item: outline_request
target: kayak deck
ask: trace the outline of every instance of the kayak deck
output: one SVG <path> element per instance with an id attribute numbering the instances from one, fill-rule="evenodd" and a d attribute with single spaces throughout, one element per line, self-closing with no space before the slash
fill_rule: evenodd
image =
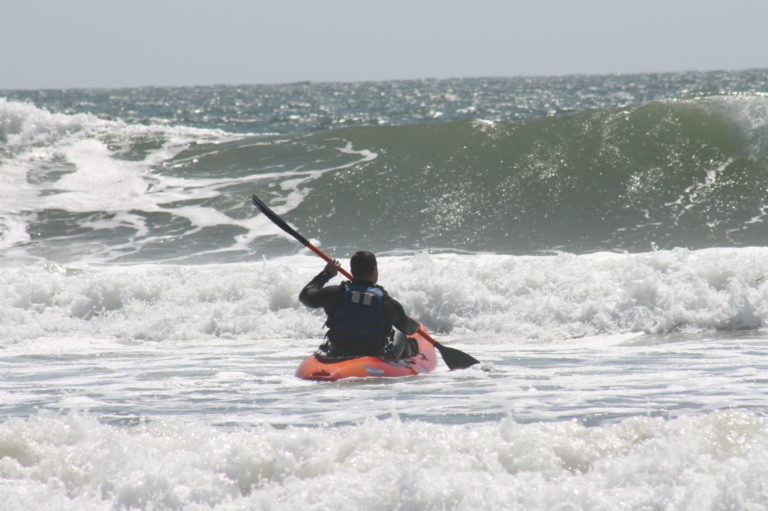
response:
<path id="1" fill-rule="evenodd" d="M 343 378 L 358 377 L 394 377 L 407 376 L 430 372 L 435 369 L 437 362 L 437 355 L 434 346 L 418 333 L 409 336 L 418 340 L 419 353 L 412 357 L 398 360 L 373 356 L 366 356 L 344 359 L 336 361 L 329 361 L 318 358 L 315 354 L 309 356 L 297 367 L 296 376 L 303 379 L 321 381 L 335 381 Z"/>

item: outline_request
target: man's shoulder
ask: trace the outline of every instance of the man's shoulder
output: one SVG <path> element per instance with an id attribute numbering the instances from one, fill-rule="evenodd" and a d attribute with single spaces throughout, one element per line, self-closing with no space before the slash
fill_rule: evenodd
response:
<path id="1" fill-rule="evenodd" d="M 342 286 L 338 284 L 332 284 L 334 285 L 329 285 L 325 286 L 321 289 L 319 290 L 322 291 L 324 295 L 325 294 L 336 294 L 342 292 Z"/>
<path id="2" fill-rule="evenodd" d="M 390 295 L 387 291 L 382 288 L 383 295 L 382 299 L 384 303 L 393 303 L 399 305 L 400 305 L 399 301 Z"/>

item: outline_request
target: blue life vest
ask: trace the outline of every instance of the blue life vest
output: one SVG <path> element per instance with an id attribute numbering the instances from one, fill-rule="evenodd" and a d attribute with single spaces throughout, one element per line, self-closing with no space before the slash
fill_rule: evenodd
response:
<path id="1" fill-rule="evenodd" d="M 343 291 L 343 296 L 339 307 L 328 319 L 327 323 L 330 329 L 327 335 L 331 343 L 333 352 L 354 355 L 367 355 L 381 353 L 391 336 L 392 326 L 385 317 L 383 310 L 384 290 L 378 286 L 368 286 L 345 282 L 341 284 Z"/>

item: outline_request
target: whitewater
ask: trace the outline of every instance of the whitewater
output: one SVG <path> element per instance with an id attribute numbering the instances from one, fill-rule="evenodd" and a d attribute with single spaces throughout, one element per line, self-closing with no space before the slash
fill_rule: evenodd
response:
<path id="1" fill-rule="evenodd" d="M 765 509 L 768 504 L 768 419 L 765 399 L 768 367 L 768 249 L 765 221 L 768 204 L 768 71 L 730 72 L 217 87 L 0 92 L 0 400 L 0 509 L 284 510 L 293 509 L 532 510 Z M 303 234 L 344 263 L 358 247 L 378 252 L 381 284 L 441 342 L 480 359 L 478 366 L 404 378 L 306 382 L 292 373 L 323 337 L 323 316 L 298 304 L 298 292 L 325 264 L 260 216 L 248 200 L 256 192 Z"/>

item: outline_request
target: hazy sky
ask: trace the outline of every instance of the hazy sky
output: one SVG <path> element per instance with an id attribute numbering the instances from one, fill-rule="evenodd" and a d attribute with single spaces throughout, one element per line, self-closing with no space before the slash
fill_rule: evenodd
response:
<path id="1" fill-rule="evenodd" d="M 482 76 L 545 75 L 760 68 L 768 66 L 768 0 L 442 0 L 120 0 L 0 0 L 0 89 L 266 83 L 302 81 L 345 81 Z"/>

